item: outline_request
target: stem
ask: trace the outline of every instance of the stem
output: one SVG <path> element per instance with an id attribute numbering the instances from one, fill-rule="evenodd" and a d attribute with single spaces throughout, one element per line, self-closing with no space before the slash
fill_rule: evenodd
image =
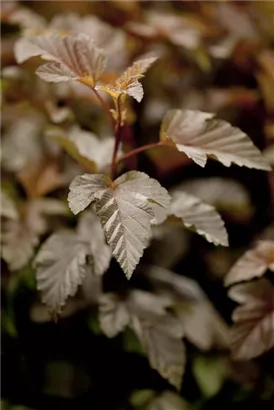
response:
<path id="1" fill-rule="evenodd" d="M 116 165 L 116 160 L 120 142 L 121 140 L 121 116 L 120 97 L 120 95 L 117 100 L 117 109 L 118 117 L 115 128 L 115 142 L 112 159 L 111 166 L 111 177 L 112 181 L 115 177 Z"/>
<path id="2" fill-rule="evenodd" d="M 118 159 L 116 160 L 115 164 L 117 165 L 122 162 L 126 160 L 132 156 L 136 155 L 140 153 L 151 149 L 168 145 L 165 141 L 161 141 L 159 142 L 153 143 L 142 146 L 134 149 L 125 154 Z"/>
<path id="3" fill-rule="evenodd" d="M 107 115 L 113 128 L 115 127 L 114 120 L 111 113 L 110 108 L 107 102 L 103 99 L 95 88 L 92 88 L 93 91 L 97 98 L 100 102 L 102 106 L 106 112 Z"/>

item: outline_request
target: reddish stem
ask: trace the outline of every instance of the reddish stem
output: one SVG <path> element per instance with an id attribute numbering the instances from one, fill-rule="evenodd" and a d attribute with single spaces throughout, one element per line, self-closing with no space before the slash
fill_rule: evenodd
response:
<path id="1" fill-rule="evenodd" d="M 117 103 L 117 110 L 118 116 L 115 128 L 115 142 L 112 159 L 111 166 L 111 178 L 112 180 L 115 178 L 116 166 L 116 160 L 120 142 L 121 142 L 122 132 L 121 134 L 122 129 L 121 124 L 121 114 L 120 99 L 118 96 Z"/>
<path id="2" fill-rule="evenodd" d="M 125 154 L 116 160 L 115 164 L 117 165 L 118 164 L 124 161 L 132 156 L 136 155 L 142 152 L 155 148 L 165 146 L 167 146 L 167 143 L 164 141 L 159 141 L 159 142 L 148 144 L 134 149 Z"/>
<path id="3" fill-rule="evenodd" d="M 111 110 L 108 104 L 101 96 L 95 88 L 92 88 L 93 91 L 97 98 L 100 102 L 102 106 L 106 112 L 111 124 L 114 129 L 115 127 L 114 120 L 113 118 L 110 110 Z"/>

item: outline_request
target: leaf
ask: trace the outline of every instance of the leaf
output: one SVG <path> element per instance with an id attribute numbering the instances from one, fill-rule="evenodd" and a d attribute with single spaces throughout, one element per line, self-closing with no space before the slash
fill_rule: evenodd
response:
<path id="1" fill-rule="evenodd" d="M 101 327 L 105 334 L 109 337 L 115 336 L 128 325 L 129 325 L 136 334 L 147 354 L 151 367 L 155 369 L 172 384 L 178 388 L 180 386 L 184 369 L 185 357 L 184 346 L 182 341 L 183 331 L 180 321 L 167 312 L 167 308 L 172 304 L 170 298 L 160 296 L 147 292 L 139 290 L 133 290 L 126 298 L 122 299 L 117 295 L 111 293 L 103 295 L 100 300 L 99 311 L 99 319 Z"/>
<path id="2" fill-rule="evenodd" d="M 81 155 L 76 144 L 70 136 L 65 134 L 62 129 L 57 129 L 59 130 L 53 129 L 55 130 L 48 130 L 47 135 L 55 139 L 70 156 L 77 161 L 77 162 L 85 167 L 92 172 L 94 172 L 96 168 L 96 167 L 95 163 L 84 156 Z"/>
<path id="3" fill-rule="evenodd" d="M 236 127 L 233 127 L 225 121 L 214 118 L 214 114 L 191 110 L 169 110 L 163 120 L 161 128 L 161 139 L 175 145 L 180 152 L 184 152 L 188 157 L 192 159 L 199 165 L 203 167 L 206 165 L 207 157 L 212 157 L 216 159 L 226 166 L 230 166 L 232 162 L 237 165 L 264 170 L 270 170 L 269 166 L 260 152 L 253 144 L 246 134 Z"/>
<path id="4" fill-rule="evenodd" d="M 2 225 L 1 249 L 1 253 L 2 257 L 8 264 L 10 270 L 16 270 L 20 269 L 25 266 L 32 257 L 34 253 L 34 248 L 38 243 L 38 239 L 37 235 L 30 230 L 22 221 L 18 220 L 6 220 Z"/>
<path id="5" fill-rule="evenodd" d="M 128 278 L 130 278 L 143 253 L 143 251 L 147 246 L 151 237 L 151 224 L 157 222 L 158 211 L 162 208 L 167 209 L 169 205 L 170 198 L 167 192 L 156 180 L 149 178 L 146 174 L 136 171 L 132 171 L 122 175 L 113 182 L 106 175 L 100 174 L 91 175 L 87 174 L 82 175 L 75 178 L 70 185 L 70 191 L 68 197 L 69 205 L 73 213 L 77 214 L 88 206 L 91 202 L 95 201 L 96 205 L 96 213 L 100 218 L 106 237 L 108 244 L 111 246 L 113 255 L 117 260 Z"/>
<path id="6" fill-rule="evenodd" d="M 214 357 L 198 356 L 194 358 L 193 367 L 193 372 L 196 380 L 204 396 L 208 398 L 216 395 L 220 390 L 224 382 L 226 370 L 225 367 L 225 363 L 222 357 Z"/>
<path id="7" fill-rule="evenodd" d="M 39 163 L 33 164 L 19 172 L 17 176 L 20 182 L 30 197 L 41 197 L 55 190 L 61 186 L 62 182 L 61 175 L 59 171 L 59 164 L 57 160 L 46 157 L 42 157 Z"/>
<path id="8" fill-rule="evenodd" d="M 82 241 L 86 241 L 89 245 L 90 253 L 93 257 L 93 269 L 95 275 L 102 275 L 108 268 L 110 263 L 111 257 L 111 251 L 110 247 L 106 244 L 105 240 L 105 236 L 99 219 L 95 212 L 87 211 L 80 216 L 78 223 L 77 232 L 79 237 Z M 93 282 L 93 288 L 95 285 Z"/>
<path id="9" fill-rule="evenodd" d="M 171 391 L 164 391 L 160 394 L 153 398 L 145 408 L 145 410 L 188 410 L 189 408 L 188 404 L 178 395 Z"/>
<path id="10" fill-rule="evenodd" d="M 194 302 L 200 302 L 206 300 L 206 295 L 200 287 L 197 282 L 192 279 L 186 277 L 175 273 L 163 267 L 154 265 L 150 265 L 145 268 L 145 271 L 148 276 L 157 287 L 158 290 L 162 290 L 177 297 L 178 300 L 188 300 Z"/>
<path id="11" fill-rule="evenodd" d="M 141 407 L 145 405 L 155 396 L 155 392 L 152 390 L 147 389 L 143 389 L 141 390 L 134 390 L 130 398 L 130 403 L 134 408 L 137 407 L 137 408 Z"/>
<path id="12" fill-rule="evenodd" d="M 128 309 L 125 303 L 118 299 L 116 295 L 112 293 L 108 293 L 102 295 L 99 301 L 99 320 L 100 326 L 105 335 L 110 338 L 115 336 L 123 330 L 129 323 L 130 317 Z"/>
<path id="13" fill-rule="evenodd" d="M 15 220 L 19 218 L 18 212 L 16 208 L 15 204 L 11 198 L 1 189 L 1 205 L 0 209 L 1 217 L 3 217 Z"/>
<path id="14" fill-rule="evenodd" d="M 189 194 L 194 195 L 201 199 L 202 201 L 214 206 L 218 209 L 226 211 L 236 219 L 240 219 L 244 217 L 250 217 L 252 213 L 252 205 L 248 193 L 243 185 L 234 180 L 230 179 L 215 177 L 211 177 L 211 178 L 190 180 L 183 183 L 177 188 Z"/>
<path id="15" fill-rule="evenodd" d="M 200 27 L 195 26 L 195 22 L 193 18 L 192 19 L 188 19 L 185 17 L 164 11 L 157 10 L 151 10 L 147 15 L 149 24 L 157 28 L 160 36 L 166 36 L 169 41 L 174 44 L 180 46 L 184 47 L 190 50 L 194 50 L 198 48 L 200 41 L 201 35 L 200 31 Z"/>
<path id="16" fill-rule="evenodd" d="M 142 291 L 133 291 L 128 300 L 128 304 L 131 315 L 131 326 L 138 337 L 146 352 L 151 366 L 156 370 L 173 385 L 178 389 L 180 388 L 185 364 L 185 355 L 184 346 L 182 341 L 183 333 L 182 325 L 178 319 L 166 311 L 167 307 L 171 306 L 171 301 L 169 297 L 154 295 L 150 293 Z"/>
<path id="17" fill-rule="evenodd" d="M 2 165 L 7 171 L 18 172 L 27 168 L 32 164 L 36 164 L 40 161 L 43 154 L 43 148 L 41 144 L 40 134 L 44 121 L 42 117 L 38 114 L 32 114 L 19 117 L 14 119 L 3 136 L 2 143 L 2 152 L 1 157 L 2 161 Z"/>
<path id="18" fill-rule="evenodd" d="M 78 162 L 93 172 L 100 171 L 102 172 L 107 170 L 110 165 L 110 160 L 114 147 L 115 139 L 112 137 L 107 137 L 101 139 L 94 134 L 83 130 L 76 126 L 74 126 L 66 133 L 60 128 L 50 130 L 47 134 L 57 140 L 60 144 L 68 153 L 72 157 Z M 120 148 L 117 154 L 117 158 L 121 157 L 122 151 Z"/>
<path id="19" fill-rule="evenodd" d="M 30 313 L 30 317 L 33 322 L 38 323 L 47 323 L 52 321 L 52 317 L 49 312 L 49 311 L 45 305 L 38 302 L 31 306 Z M 72 299 L 67 301 L 66 305 L 60 315 L 61 319 L 70 317 L 74 315 L 80 311 L 86 309 L 88 306 L 88 302 L 84 300 L 83 300 Z"/>
<path id="20" fill-rule="evenodd" d="M 248 360 L 258 356 L 270 349 L 274 347 L 274 288 L 271 282 L 266 279 L 262 278 L 259 280 L 233 286 L 229 291 L 229 297 L 237 302 L 241 305 L 234 310 L 232 318 L 235 323 L 232 329 L 230 344 L 233 356 L 235 360 Z"/>
<path id="21" fill-rule="evenodd" d="M 156 370 L 173 385 L 178 389 L 180 388 L 185 364 L 185 353 L 184 346 L 181 340 L 183 336 L 182 328 L 178 321 L 167 315 L 159 318 L 155 317 L 149 321 L 139 317 L 134 318 L 133 323 L 133 328 L 140 340 L 146 350 L 151 367 Z"/>
<path id="22" fill-rule="evenodd" d="M 95 46 L 93 39 L 84 34 L 79 34 L 78 36 L 64 35 L 66 36 L 51 35 L 47 35 L 28 38 L 24 47 L 30 47 L 29 57 L 36 56 L 40 56 L 46 60 L 52 61 L 40 67 L 36 72 L 43 80 L 51 82 L 56 82 L 74 80 L 87 83 L 93 88 L 97 80 L 100 76 L 105 68 L 106 60 L 103 51 Z"/>
<path id="23" fill-rule="evenodd" d="M 109 249 L 106 245 L 100 224 L 96 215 L 87 214 L 82 216 L 79 224 L 77 233 L 68 230 L 56 233 L 49 237 L 40 249 L 35 259 L 34 264 L 36 269 L 37 285 L 38 289 L 42 292 L 42 300 L 48 307 L 51 313 L 55 315 L 60 314 L 68 296 L 74 296 L 79 285 L 82 284 L 88 275 L 102 275 L 108 267 L 110 260 L 110 253 Z M 101 232 L 97 231 L 100 227 Z M 86 234 L 89 229 L 89 235 Z M 83 224 L 86 225 L 84 230 Z"/>
<path id="24" fill-rule="evenodd" d="M 48 307 L 51 312 L 56 315 L 60 314 L 68 296 L 74 296 L 78 287 L 83 281 L 86 276 L 92 272 L 91 264 L 86 262 L 89 254 L 89 249 L 87 243 L 80 242 L 75 234 L 69 231 L 53 234 L 41 247 L 35 259 L 34 265 L 36 269 L 37 287 L 42 293 L 42 300 Z"/>
<path id="25" fill-rule="evenodd" d="M 247 281 L 255 278 L 260 277 L 269 269 L 274 272 L 274 241 L 267 240 L 263 241 L 259 241 L 254 248 L 246 252 L 232 267 L 228 273 L 225 279 L 225 285 L 228 286 L 243 281 Z"/>
<path id="26" fill-rule="evenodd" d="M 205 351 L 214 347 L 227 348 L 228 328 L 222 319 L 218 314 L 197 282 L 189 278 L 174 273 L 164 268 L 157 266 L 150 266 L 145 270 L 158 292 L 164 295 L 166 294 L 173 299 L 173 307 L 184 328 L 186 338 L 192 343 L 200 349 Z"/>
<path id="27" fill-rule="evenodd" d="M 144 94 L 143 89 L 141 84 L 138 80 L 145 76 L 143 75 L 148 69 L 157 59 L 157 57 L 151 57 L 147 58 L 141 59 L 133 63 L 134 64 L 130 67 L 116 80 L 114 85 L 99 86 L 99 88 L 105 91 L 114 96 L 118 97 L 118 95 L 126 94 L 134 98 L 139 102 L 142 100 Z"/>
<path id="28" fill-rule="evenodd" d="M 226 230 L 222 219 L 213 206 L 202 202 L 196 197 L 187 193 L 178 190 L 173 192 L 170 213 L 181 219 L 186 227 L 190 228 L 194 227 L 197 233 L 204 236 L 208 241 L 218 245 L 228 246 L 228 239 Z"/>
<path id="29" fill-rule="evenodd" d="M 83 33 L 94 40 L 96 46 L 103 49 L 108 58 L 107 69 L 112 69 L 116 70 L 125 66 L 127 60 L 126 39 L 125 33 L 101 20 L 96 15 L 87 15 L 82 17 L 75 13 L 66 13 L 54 17 L 50 23 L 48 28 L 51 32 L 55 31 L 61 33 L 67 32 L 73 35 L 77 35 Z"/>
<path id="30" fill-rule="evenodd" d="M 36 198 L 28 201 L 25 207 L 25 222 L 30 230 L 38 235 L 41 235 L 48 231 L 49 226 L 48 219 L 51 216 L 63 216 L 68 213 L 68 209 L 65 203 L 57 199 L 49 198 Z"/>

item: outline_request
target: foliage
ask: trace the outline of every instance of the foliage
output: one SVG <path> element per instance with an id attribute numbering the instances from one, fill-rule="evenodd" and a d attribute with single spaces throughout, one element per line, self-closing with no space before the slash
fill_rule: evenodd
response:
<path id="1" fill-rule="evenodd" d="M 5 1 L 1 10 L 2 32 L 2 180 L 1 185 L 3 324 L 4 344 L 28 341 L 41 330 L 50 344 L 59 338 L 64 347 L 70 338 L 57 333 L 70 329 L 73 339 L 83 343 L 72 356 L 45 357 L 39 390 L 48 396 L 59 396 L 70 400 L 92 391 L 91 402 L 98 408 L 174 409 L 203 408 L 212 397 L 221 397 L 226 385 L 232 390 L 232 401 L 247 388 L 256 384 L 245 367 L 256 357 L 260 382 L 256 398 L 264 399 L 274 385 L 274 375 L 264 363 L 274 345 L 274 237 L 271 223 L 274 192 L 273 173 L 273 69 L 274 7 L 264 2 L 237 3 L 229 2 L 119 2 L 50 2 L 47 9 L 39 2 Z M 115 372 L 122 371 L 123 388 L 113 379 L 106 383 L 115 386 L 107 398 L 103 374 L 107 373 L 103 360 L 115 363 Z M 15 399 L 9 389 L 5 389 L 3 407 L 41 408 L 38 400 Z M 142 370 L 133 377 L 126 363 L 132 358 L 150 376 L 142 382 Z M 86 340 L 91 340 L 90 353 L 86 349 Z M 79 357 L 87 358 L 88 364 L 78 362 Z M 242 374 L 234 369 L 242 365 Z"/>

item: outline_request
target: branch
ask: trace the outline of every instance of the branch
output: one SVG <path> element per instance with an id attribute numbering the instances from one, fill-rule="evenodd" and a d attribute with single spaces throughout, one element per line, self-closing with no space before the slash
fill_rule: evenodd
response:
<path id="1" fill-rule="evenodd" d="M 99 100 L 107 115 L 113 128 L 115 128 L 114 118 L 113 117 L 111 113 L 111 110 L 108 104 L 101 96 L 95 88 L 92 88 L 92 89 L 98 100 Z"/>
<path id="2" fill-rule="evenodd" d="M 118 150 L 122 135 L 121 134 L 122 127 L 121 126 L 121 112 L 120 99 L 120 95 L 117 100 L 117 110 L 118 116 L 115 128 L 115 142 L 112 159 L 111 166 L 111 179 L 113 180 L 115 177 L 116 166 L 117 156 Z"/>
<path id="3" fill-rule="evenodd" d="M 134 156 L 140 153 L 154 148 L 166 146 L 169 145 L 164 141 L 159 141 L 159 142 L 148 144 L 134 149 L 125 154 L 116 160 L 115 163 L 117 165 L 122 162 L 126 160 L 132 156 Z"/>

